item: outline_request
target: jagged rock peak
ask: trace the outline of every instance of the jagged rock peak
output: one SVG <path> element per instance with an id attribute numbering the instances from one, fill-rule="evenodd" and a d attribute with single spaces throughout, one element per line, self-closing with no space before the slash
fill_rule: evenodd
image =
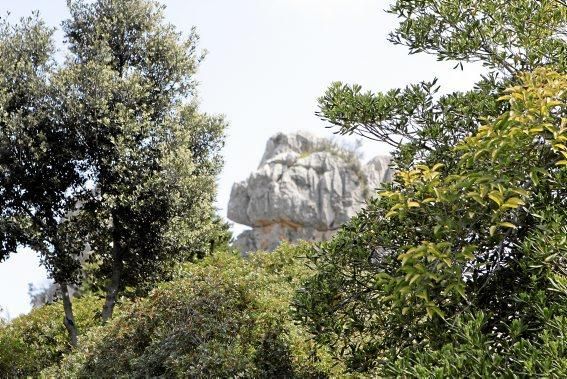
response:
<path id="1" fill-rule="evenodd" d="M 252 227 L 237 238 L 235 246 L 244 252 L 254 250 L 273 250 L 282 240 L 293 241 L 300 239 L 311 240 L 319 240 L 327 238 L 360 210 L 368 196 L 378 188 L 381 183 L 390 179 L 389 156 L 377 156 L 364 165 L 355 149 L 343 146 L 329 139 L 317 137 L 307 132 L 288 133 L 279 133 L 269 139 L 258 169 L 245 180 L 233 185 L 228 206 L 228 218 L 232 221 Z"/>

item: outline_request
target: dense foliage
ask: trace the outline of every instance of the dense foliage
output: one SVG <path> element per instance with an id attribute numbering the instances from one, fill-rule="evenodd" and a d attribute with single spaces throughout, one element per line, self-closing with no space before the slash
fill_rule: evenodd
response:
<path id="1" fill-rule="evenodd" d="M 547 66 L 559 72 L 567 70 L 567 43 L 565 37 L 567 18 L 567 8 L 561 0 L 489 0 L 485 1 L 469 0 L 460 1 L 444 0 L 402 0 L 393 2 L 389 11 L 398 17 L 400 24 L 390 35 L 390 42 L 408 47 L 410 54 L 426 52 L 435 55 L 437 59 L 457 62 L 457 68 L 464 62 L 481 62 L 488 70 L 472 91 L 441 94 L 436 79 L 384 92 L 363 91 L 362 86 L 334 82 L 320 100 L 319 116 L 338 127 L 341 134 L 357 134 L 370 139 L 385 142 L 393 147 L 397 166 L 406 169 L 427 159 L 432 164 L 443 162 L 447 167 L 457 160 L 451 148 L 466 136 L 476 131 L 483 118 L 498 116 L 507 110 L 507 103 L 496 101 L 502 91 L 514 82 L 516 75 L 523 71 L 531 71 L 541 66 Z"/>
<path id="2" fill-rule="evenodd" d="M 335 365 L 323 350 L 316 351 L 313 343 L 304 329 L 293 322 L 289 307 L 290 301 L 299 284 L 310 272 L 303 259 L 310 245 L 304 244 L 297 246 L 283 245 L 274 253 L 254 253 L 246 260 L 233 253 L 220 253 L 193 264 L 186 264 L 179 268 L 174 281 L 160 285 L 146 297 L 132 304 L 121 305 L 119 314 L 103 327 L 92 318 L 93 312 L 100 304 L 100 300 L 81 298 L 76 301 L 77 318 L 84 333 L 81 338 L 81 345 L 63 358 L 61 354 L 69 352 L 62 326 L 56 317 L 60 304 L 45 306 L 15 320 L 6 329 L 0 329 L 0 363 L 0 375 L 38 375 L 41 370 L 49 377 L 104 377 L 113 376 L 146 377 L 164 376 L 170 377 L 313 377 L 338 371 L 340 367 Z"/>
<path id="3" fill-rule="evenodd" d="M 206 255 L 227 240 L 226 228 L 214 212 L 215 181 L 222 164 L 220 155 L 226 123 L 221 117 L 200 113 L 197 106 L 195 74 L 202 57 L 197 48 L 198 36 L 194 31 L 185 37 L 163 19 L 163 6 L 151 0 L 94 1 L 68 1 L 70 17 L 62 24 L 68 53 L 64 62 L 56 63 L 52 31 L 36 15 L 13 25 L 0 19 L 0 228 L 0 262 L 24 246 L 40 254 L 43 264 L 60 288 L 71 344 L 77 344 L 77 332 L 68 286 L 79 282 L 86 272 L 90 284 L 107 292 L 102 314 L 104 322 L 110 318 L 120 294 L 144 294 L 154 283 L 168 278 L 175 263 Z M 88 272 L 80 270 L 85 258 L 90 263 Z"/>
<path id="4" fill-rule="evenodd" d="M 78 149 L 79 139 L 74 130 L 61 122 L 53 111 L 57 89 L 49 83 L 49 75 L 53 70 L 54 64 L 51 57 L 54 52 L 51 30 L 36 16 L 21 20 L 18 25 L 11 25 L 4 20 L 0 20 L 0 54 L 2 58 L 0 65 L 0 263 L 23 246 L 35 249 L 52 278 L 62 286 L 65 303 L 65 323 L 69 330 L 71 343 L 76 344 L 77 333 L 66 285 L 77 281 L 80 267 L 78 257 L 84 249 L 79 230 L 72 228 L 67 216 L 77 203 L 73 196 L 84 182 L 74 163 L 82 159 Z"/>
<path id="5" fill-rule="evenodd" d="M 339 347 L 337 351 L 348 359 L 351 369 L 366 371 L 376 368 L 383 373 L 421 375 L 436 373 L 444 376 L 468 373 L 482 376 L 489 372 L 543 374 L 566 374 L 567 353 L 564 349 L 566 332 L 567 282 L 566 185 L 567 129 L 565 124 L 567 76 L 544 70 L 524 75 L 522 85 L 509 89 L 503 100 L 508 100 L 510 111 L 492 120 L 454 148 L 459 158 L 454 170 L 445 173 L 442 165 L 417 165 L 411 170 L 398 172 L 393 183 L 331 241 L 311 255 L 319 272 L 309 280 L 297 298 L 298 316 L 309 325 L 321 343 Z M 452 350 L 457 352 L 441 361 L 437 356 Z M 468 355 L 478 357 L 466 367 Z M 422 371 L 417 363 L 425 361 Z"/>
<path id="6" fill-rule="evenodd" d="M 331 241 L 313 249 L 309 256 L 317 273 L 306 282 L 295 298 L 296 316 L 315 336 L 321 346 L 333 346 L 337 358 L 347 364 L 349 371 L 382 376 L 439 377 L 467 377 L 535 375 L 565 376 L 567 372 L 567 312 L 566 157 L 567 125 L 565 59 L 567 45 L 564 36 L 567 19 L 567 8 L 554 1 L 395 1 L 390 10 L 401 18 L 399 29 L 391 35 L 392 42 L 409 46 L 411 52 L 430 52 L 442 60 L 482 61 L 490 71 L 472 91 L 438 96 L 435 82 L 423 83 L 384 93 L 363 93 L 360 86 L 334 83 L 320 100 L 320 115 L 340 128 L 341 133 L 356 133 L 391 144 L 395 149 L 394 165 L 398 172 L 394 180 Z"/>
<path id="7" fill-rule="evenodd" d="M 218 252 L 194 264 L 179 261 L 227 247 L 227 227 L 213 214 L 211 205 L 224 125 L 222 119 L 201 114 L 194 103 L 185 103 L 195 88 L 192 77 L 200 59 L 195 52 L 196 34 L 185 40 L 163 21 L 161 7 L 146 0 L 70 1 L 71 17 L 65 24 L 71 54 L 66 64 L 58 68 L 51 63 L 51 31 L 34 17 L 15 27 L 3 23 L 0 28 L 0 50 L 7 58 L 0 65 L 0 260 L 24 244 L 38 250 L 60 285 L 78 280 L 78 259 L 86 241 L 92 250 L 84 293 L 107 287 L 107 296 L 101 313 L 101 298 L 88 295 L 75 299 L 76 322 L 67 297 L 8 323 L 0 321 L 0 376 L 96 377 L 567 377 L 567 39 L 567 8 L 562 0 L 398 0 L 389 9 L 401 19 L 390 41 L 409 47 L 411 53 L 426 52 L 457 63 L 481 61 L 489 71 L 472 90 L 439 96 L 436 80 L 382 93 L 362 92 L 361 86 L 333 83 L 321 100 L 319 115 L 345 134 L 355 133 L 390 144 L 395 150 L 395 176 L 332 240 L 319 244 L 284 245 L 272 253 L 253 253 L 244 258 L 234 253 Z M 72 350 L 59 319 L 65 307 L 65 326 L 78 324 L 81 344 Z M 141 296 L 119 305 L 119 314 L 109 321 L 117 294 L 125 289 Z M 55 154 L 55 141 L 61 138 L 66 148 Z M 57 180 L 47 180 L 55 172 L 64 174 Z M 334 143 L 320 149 L 336 150 Z"/>
<path id="8" fill-rule="evenodd" d="M 103 312 L 103 320 L 110 317 L 118 293 L 128 287 L 138 287 L 161 278 L 172 262 L 208 253 L 214 217 L 215 178 L 220 169 L 220 151 L 225 124 L 221 118 L 200 114 L 193 100 L 196 87 L 194 76 L 201 57 L 197 49 L 198 36 L 194 32 L 186 38 L 164 20 L 163 7 L 156 2 L 145 0 L 113 1 L 101 0 L 96 2 L 76 1 L 69 3 L 71 17 L 62 24 L 71 54 L 57 78 L 63 89 L 62 100 L 64 122 L 79 128 L 84 158 L 82 172 L 92 184 L 94 190 L 81 195 L 82 208 L 76 217 L 80 226 L 87 230 L 82 240 L 90 245 L 92 259 L 100 263 L 99 277 L 107 278 L 107 299 Z"/>
<path id="9" fill-rule="evenodd" d="M 41 370 L 61 360 L 64 355 L 70 351 L 70 347 L 66 330 L 62 322 L 62 306 L 60 302 L 41 307 L 33 310 L 28 314 L 17 318 L 6 324 L 0 323 L 0 377 L 18 377 L 37 376 Z M 92 296 L 75 299 L 74 304 L 75 315 L 79 330 L 86 330 L 100 324 L 100 309 L 103 301 Z"/>

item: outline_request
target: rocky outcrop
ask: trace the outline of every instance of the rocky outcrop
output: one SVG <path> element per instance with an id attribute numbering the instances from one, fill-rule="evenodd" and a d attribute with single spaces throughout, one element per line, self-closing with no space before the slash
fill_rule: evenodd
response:
<path id="1" fill-rule="evenodd" d="M 367 164 L 362 164 L 355 151 L 340 146 L 327 139 L 317 137 L 305 132 L 290 134 L 279 134 L 269 139 L 258 169 L 245 180 L 233 185 L 228 206 L 228 217 L 231 221 L 253 227 L 238 236 L 234 246 L 244 252 L 256 250 L 273 250 L 281 241 L 312 240 L 321 240 L 329 238 L 338 228 L 360 210 L 368 196 L 383 182 L 390 179 L 389 156 L 378 156 L 372 159 Z"/>
<path id="2" fill-rule="evenodd" d="M 61 290 L 59 285 L 53 282 L 43 288 L 35 288 L 31 285 L 30 285 L 28 293 L 30 297 L 31 301 L 32 308 L 37 308 L 42 306 L 46 304 L 49 304 L 61 299 Z M 78 285 L 69 285 L 68 288 L 69 296 L 74 297 L 81 293 Z"/>
<path id="3" fill-rule="evenodd" d="M 43 306 L 43 305 L 52 303 L 61 299 L 61 287 L 52 280 L 48 284 L 40 288 L 36 288 L 30 283 L 28 293 L 30 297 L 32 308 L 37 308 Z M 89 257 L 92 253 L 89 243 L 86 243 L 83 251 L 78 258 L 81 265 L 83 267 Z M 80 284 L 70 284 L 67 289 L 70 296 L 73 297 L 80 295 Z M 70 213 L 69 213 L 67 217 L 72 217 L 78 213 L 75 211 Z M 84 280 L 84 273 L 81 269 L 80 280 Z M 81 206 L 80 204 L 77 207 L 78 210 Z"/>

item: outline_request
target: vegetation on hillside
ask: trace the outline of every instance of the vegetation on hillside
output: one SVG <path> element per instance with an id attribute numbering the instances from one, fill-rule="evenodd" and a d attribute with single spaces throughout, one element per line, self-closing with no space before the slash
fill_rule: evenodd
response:
<path id="1" fill-rule="evenodd" d="M 188 263 L 179 267 L 173 281 L 159 285 L 146 297 L 134 303 L 119 305 L 120 314 L 106 325 L 100 325 L 100 315 L 95 319 L 95 311 L 101 303 L 100 299 L 87 297 L 76 300 L 77 318 L 83 331 L 80 346 L 72 351 L 68 349 L 64 329 L 56 316 L 61 304 L 44 306 L 16 319 L 7 328 L 0 328 L 0 372 L 7 375 L 44 375 L 48 377 L 100 377 L 117 376 L 140 377 L 156 376 L 177 377 L 315 377 L 328 373 L 340 373 L 340 368 L 323 349 L 317 349 L 305 329 L 292 320 L 289 304 L 299 284 L 310 272 L 303 259 L 310 245 L 305 243 L 297 246 L 284 245 L 272 253 L 254 253 L 246 260 L 233 253 L 220 253 L 196 263 Z"/>
<path id="2" fill-rule="evenodd" d="M 254 253 L 243 258 L 226 247 L 226 229 L 210 210 L 223 125 L 220 119 L 199 114 L 194 106 L 180 104 L 196 64 L 192 41 L 183 46 L 171 27 L 163 25 L 158 6 L 145 0 L 72 2 L 72 19 L 66 24 L 75 58 L 59 69 L 50 64 L 50 33 L 37 18 L 0 29 L 0 50 L 9 58 L 0 63 L 0 168 L 0 257 L 4 258 L 21 244 L 37 249 L 59 284 L 77 281 L 79 247 L 91 241 L 95 254 L 69 320 L 70 297 L 0 325 L 0 376 L 91 377 L 488 377 L 567 377 L 567 40 L 567 6 L 560 0 L 398 0 L 389 9 L 401 23 L 389 40 L 458 64 L 480 60 L 489 71 L 472 90 L 439 96 L 435 80 L 383 93 L 363 92 L 361 86 L 333 83 L 321 99 L 319 114 L 345 134 L 354 133 L 391 144 L 395 151 L 393 165 L 397 173 L 331 241 L 282 246 L 274 253 Z M 175 62 L 188 66 L 156 83 L 153 69 L 167 71 L 170 54 L 186 58 Z M 108 318 L 109 293 L 118 288 L 132 298 L 118 303 L 115 318 Z M 37 191 L 37 183 L 54 169 L 68 174 Z M 69 138 L 67 149 L 51 157 L 57 137 Z M 166 39 L 166 45 L 144 44 L 138 33 Z M 115 45 L 116 27 L 136 26 Z M 107 178 L 90 192 L 81 180 Z M 75 325 L 75 340 L 66 338 L 70 320 Z M 53 112 L 42 112 L 55 99 L 61 100 Z M 162 98 L 165 81 L 175 93 Z M 11 65 L 21 49 L 24 53 L 21 64 Z M 77 226 L 88 226 L 86 235 L 77 235 Z M 78 212 L 71 217 L 56 217 L 71 209 Z M 212 253 L 196 263 L 187 259 Z M 110 160 L 99 156 L 101 145 Z M 119 276 L 119 287 L 108 275 Z M 122 256 L 118 274 L 114 263 Z M 102 84 L 91 88 L 89 80 Z"/>
<path id="3" fill-rule="evenodd" d="M 66 329 L 62 322 L 63 306 L 61 302 L 57 302 L 33 310 L 28 314 L 17 318 L 5 324 L 0 323 L 0 377 L 18 377 L 37 376 L 41 370 L 61 360 L 64 355 L 70 351 L 69 341 Z M 95 326 L 100 324 L 100 308 L 103 303 L 101 299 L 93 296 L 87 296 L 74 300 L 75 319 L 79 330 L 83 332 Z"/>

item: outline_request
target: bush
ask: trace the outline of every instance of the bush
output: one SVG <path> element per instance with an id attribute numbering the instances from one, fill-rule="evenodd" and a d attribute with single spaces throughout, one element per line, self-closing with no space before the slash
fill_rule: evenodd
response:
<path id="1" fill-rule="evenodd" d="M 219 253 L 198 263 L 186 264 L 179 269 L 176 280 L 161 285 L 107 325 L 90 330 L 78 349 L 66 357 L 59 367 L 54 366 L 43 373 L 48 376 L 63 377 L 85 377 L 114 376 L 145 377 L 151 376 L 182 377 L 319 377 L 333 370 L 325 352 L 315 350 L 304 330 L 294 324 L 290 316 L 289 302 L 300 282 L 309 272 L 299 257 L 304 255 L 308 245 L 293 247 L 284 245 L 274 253 L 254 253 L 246 260 L 235 254 Z"/>
<path id="2" fill-rule="evenodd" d="M 542 68 L 518 76 L 518 85 L 507 89 L 500 99 L 508 102 L 509 110 L 497 117 L 486 119 L 486 124 L 451 148 L 458 160 L 416 165 L 397 173 L 393 182 L 342 228 L 335 238 L 307 254 L 317 272 L 303 284 L 295 299 L 296 316 L 322 346 L 335 347 L 336 356 L 345 363 L 349 371 L 388 377 L 519 377 L 526 376 L 563 377 L 567 376 L 567 197 L 567 129 L 565 125 L 567 110 L 567 75 Z"/>
<path id="3" fill-rule="evenodd" d="M 55 303 L 32 310 L 29 314 L 21 316 L 6 324 L 0 324 L 0 377 L 35 376 L 43 369 L 61 360 L 64 354 L 70 351 L 68 335 L 62 320 L 63 308 L 62 303 Z M 95 315 L 102 305 L 102 301 L 90 296 L 76 299 L 74 303 L 75 317 L 79 331 L 84 331 L 100 323 L 99 319 Z"/>

